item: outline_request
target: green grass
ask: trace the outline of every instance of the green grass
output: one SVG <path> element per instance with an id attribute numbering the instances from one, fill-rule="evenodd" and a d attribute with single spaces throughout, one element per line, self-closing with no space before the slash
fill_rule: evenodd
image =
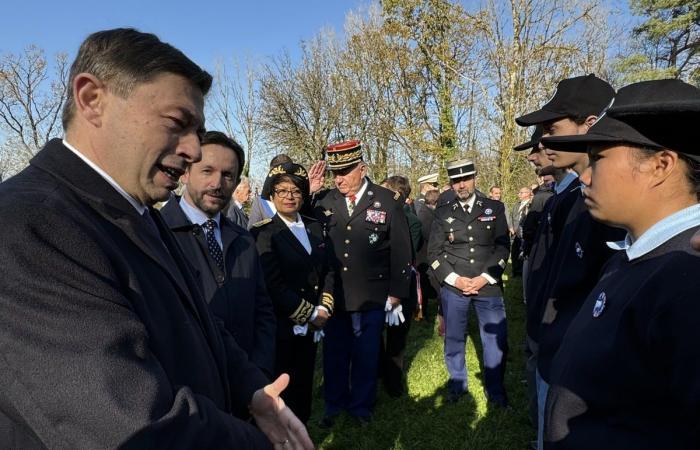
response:
<path id="1" fill-rule="evenodd" d="M 447 404 L 445 387 L 448 377 L 443 358 L 443 342 L 437 331 L 434 299 L 430 306 L 430 321 L 412 322 L 406 356 L 408 394 L 400 398 L 390 398 L 384 391 L 380 382 L 378 401 L 371 424 L 363 429 L 347 415 L 342 415 L 331 430 L 318 429 L 317 424 L 323 413 L 322 385 L 322 372 L 317 369 L 313 413 L 307 429 L 319 449 L 333 450 L 434 449 L 444 450 L 459 449 L 530 449 L 529 442 L 535 438 L 535 431 L 530 427 L 526 413 L 526 390 L 523 353 L 525 337 L 525 306 L 522 301 L 520 278 L 508 280 L 504 277 L 509 339 L 509 350 L 506 369 L 506 385 L 512 409 L 489 408 L 483 391 L 481 369 L 481 352 L 475 313 L 471 310 L 467 354 L 467 361 L 469 377 L 469 393 L 456 404 Z"/>

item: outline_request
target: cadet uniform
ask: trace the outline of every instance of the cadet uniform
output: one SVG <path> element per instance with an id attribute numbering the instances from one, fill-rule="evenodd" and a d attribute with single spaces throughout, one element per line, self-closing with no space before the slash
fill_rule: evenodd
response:
<path id="1" fill-rule="evenodd" d="M 336 312 L 326 325 L 323 352 L 325 416 L 330 419 L 344 410 L 359 418 L 369 419 L 375 402 L 377 383 L 380 340 L 385 318 L 384 308 L 388 297 L 408 298 L 411 268 L 411 244 L 406 216 L 396 194 L 365 179 L 350 214 L 346 197 L 336 188 L 315 195 L 314 209 L 317 218 L 322 222 L 333 245 L 339 280 L 334 290 Z M 331 170 L 342 169 L 361 162 L 361 144 L 356 140 L 327 147 L 327 167 Z"/>
<path id="2" fill-rule="evenodd" d="M 658 221 L 634 240 L 629 235 L 624 241 L 608 244 L 618 251 L 609 261 L 600 277 L 571 323 L 551 365 L 551 385 L 546 406 L 545 449 L 696 449 L 700 447 L 700 331 L 697 321 L 700 316 L 700 255 L 690 248 L 690 239 L 700 228 L 700 205 L 695 204 L 673 213 Z M 658 150 L 668 148 L 699 161 L 696 125 L 700 119 L 700 91 L 678 80 L 660 80 L 633 84 L 621 89 L 616 97 L 615 104 L 585 135 L 548 138 L 546 146 L 563 151 L 584 151 L 589 144 L 625 144 Z"/>
<path id="3" fill-rule="evenodd" d="M 473 304 L 478 318 L 484 358 L 484 384 L 489 400 L 503 406 L 507 405 L 507 397 L 503 381 L 507 349 L 507 334 L 506 317 L 501 284 L 501 278 L 509 252 L 509 235 L 505 215 L 505 209 L 502 203 L 473 194 L 468 203 L 470 212 L 463 209 L 458 198 L 437 208 L 430 236 L 428 253 L 431 269 L 441 284 L 441 293 L 442 310 L 445 321 L 444 357 L 449 374 L 448 389 L 451 402 L 467 390 L 467 374 L 465 362 L 465 336 L 467 332 L 467 319 L 469 307 Z M 472 277 L 483 276 L 490 282 L 475 295 L 464 296 L 462 291 L 451 284 L 456 276 Z M 461 160 L 449 164 L 447 170 L 451 181 L 476 174 L 473 163 Z"/>

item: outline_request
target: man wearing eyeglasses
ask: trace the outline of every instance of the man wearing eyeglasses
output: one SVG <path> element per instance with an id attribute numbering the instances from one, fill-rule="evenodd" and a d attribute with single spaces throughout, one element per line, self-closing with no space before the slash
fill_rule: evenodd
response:
<path id="1" fill-rule="evenodd" d="M 333 244 L 340 282 L 335 285 L 335 312 L 326 325 L 323 350 L 325 414 L 320 426 L 331 427 L 339 413 L 345 410 L 363 425 L 369 423 L 376 398 L 380 337 L 385 323 L 398 325 L 401 321 L 401 300 L 408 297 L 410 282 L 411 244 L 407 221 L 398 194 L 371 182 L 367 177 L 368 168 L 362 159 L 362 143 L 353 140 L 327 146 L 327 167 L 331 172 L 336 188 L 315 194 L 315 213 Z"/>
<path id="2" fill-rule="evenodd" d="M 224 322 L 227 329 L 246 352 L 249 359 L 270 378 L 273 374 L 276 321 L 271 300 L 268 295 L 254 239 L 248 231 L 229 220 L 222 212 L 231 199 L 232 192 L 238 182 L 244 163 L 244 151 L 237 142 L 219 131 L 207 131 L 202 138 L 202 160 L 189 166 L 182 178 L 185 187 L 182 198 L 173 198 L 161 209 L 161 214 L 193 267 L 200 285 L 212 312 Z M 247 411 L 240 411 L 240 415 L 247 415 Z"/>

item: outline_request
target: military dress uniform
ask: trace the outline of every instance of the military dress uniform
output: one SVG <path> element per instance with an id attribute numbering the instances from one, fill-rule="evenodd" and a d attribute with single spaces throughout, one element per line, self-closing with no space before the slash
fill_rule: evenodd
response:
<path id="1" fill-rule="evenodd" d="M 503 381 L 507 350 L 507 332 L 505 308 L 500 280 L 508 259 L 510 241 L 503 203 L 474 195 L 470 211 L 465 211 L 457 199 L 438 207 L 429 240 L 428 253 L 431 269 L 441 284 L 441 299 L 445 325 L 444 357 L 449 374 L 448 388 L 451 399 L 455 399 L 467 390 L 467 372 L 465 362 L 465 336 L 467 332 L 467 316 L 470 305 L 474 306 L 478 319 L 483 351 L 485 377 L 484 382 L 487 395 L 490 401 L 504 406 L 508 403 Z M 492 280 L 475 295 L 464 295 L 461 290 L 450 284 L 449 279 L 452 274 L 472 278 L 485 275 Z M 474 165 L 470 162 L 458 161 L 448 166 L 448 175 L 453 179 L 475 174 Z"/>
<path id="2" fill-rule="evenodd" d="M 344 409 L 357 418 L 370 419 L 376 396 L 380 340 L 385 318 L 384 308 L 388 297 L 408 298 L 410 284 L 411 244 L 407 220 L 397 194 L 366 179 L 360 191 L 361 195 L 349 214 L 347 199 L 336 188 L 316 194 L 314 206 L 316 218 L 322 222 L 334 248 L 335 262 L 339 278 L 334 290 L 335 312 L 326 325 L 323 353 L 325 417 L 334 417 Z M 362 160 L 359 140 L 328 147 L 328 165 L 331 170 L 358 163 Z"/>

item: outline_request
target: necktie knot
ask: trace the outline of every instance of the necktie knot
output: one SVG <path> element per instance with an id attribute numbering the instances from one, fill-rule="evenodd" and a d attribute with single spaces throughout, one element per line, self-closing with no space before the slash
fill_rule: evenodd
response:
<path id="1" fill-rule="evenodd" d="M 223 254 L 222 249 L 216 239 L 214 231 L 218 226 L 215 220 L 209 218 L 202 226 L 205 231 L 206 240 L 210 255 L 213 258 L 220 270 L 223 270 L 224 268 Z"/>
<path id="2" fill-rule="evenodd" d="M 217 227 L 217 225 L 216 221 L 212 219 L 208 219 L 203 225 L 203 228 L 209 233 L 213 232 Z"/>

